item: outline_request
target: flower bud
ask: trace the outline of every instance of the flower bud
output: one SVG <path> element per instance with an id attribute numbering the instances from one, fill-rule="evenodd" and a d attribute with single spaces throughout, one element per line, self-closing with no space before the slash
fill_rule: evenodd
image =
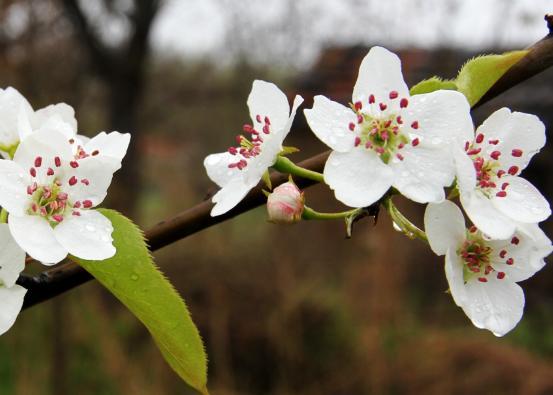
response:
<path id="1" fill-rule="evenodd" d="M 285 224 L 300 222 L 304 208 L 304 198 L 303 194 L 293 182 L 289 181 L 279 186 L 268 196 L 267 203 L 267 209 L 269 220 L 274 223 Z"/>

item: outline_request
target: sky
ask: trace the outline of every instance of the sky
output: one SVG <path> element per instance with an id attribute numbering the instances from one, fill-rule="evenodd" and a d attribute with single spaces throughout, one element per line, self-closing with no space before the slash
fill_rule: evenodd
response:
<path id="1" fill-rule="evenodd" d="M 167 0 L 153 28 L 152 43 L 155 50 L 163 53 L 190 58 L 206 58 L 227 61 L 239 52 L 260 63 L 274 63 L 302 67 L 307 66 L 314 61 L 322 48 L 332 45 L 377 44 L 396 48 L 405 46 L 432 47 L 443 45 L 481 49 L 497 45 L 507 48 L 519 48 L 531 44 L 546 34 L 543 16 L 548 12 L 553 12 L 553 0 L 304 0 Z"/>

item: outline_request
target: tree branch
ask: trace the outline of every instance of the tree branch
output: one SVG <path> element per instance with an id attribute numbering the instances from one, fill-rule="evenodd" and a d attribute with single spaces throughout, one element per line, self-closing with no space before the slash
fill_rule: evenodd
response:
<path id="1" fill-rule="evenodd" d="M 261 191 L 263 186 L 259 185 L 250 192 L 239 205 L 229 212 L 223 215 L 215 217 L 210 217 L 210 211 L 213 205 L 210 201 L 205 201 L 167 220 L 161 222 L 145 232 L 151 250 L 154 251 L 197 232 L 232 218 L 261 205 L 265 203 L 265 198 Z M 43 302 L 92 279 L 91 275 L 75 263 L 67 261 L 52 269 L 33 277 L 21 275 L 17 282 L 29 290 L 25 298 L 24 308 Z M 504 74 L 488 92 L 474 107 L 478 106 L 525 80 L 537 74 L 553 65 L 553 34 L 550 34 L 532 46 L 528 55 L 522 59 Z M 329 153 L 328 151 L 303 161 L 298 165 L 314 171 L 322 171 Z M 271 182 L 275 186 L 287 181 L 287 177 L 279 173 L 272 173 Z M 296 179 L 296 183 L 301 188 L 306 188 L 316 183 L 306 179 Z M 549 28 L 553 28 L 553 16 L 546 16 Z"/>

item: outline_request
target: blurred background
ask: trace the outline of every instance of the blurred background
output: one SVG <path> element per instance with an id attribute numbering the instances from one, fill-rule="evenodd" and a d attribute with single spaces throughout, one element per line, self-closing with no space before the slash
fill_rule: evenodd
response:
<path id="1" fill-rule="evenodd" d="M 377 44 L 397 51 L 404 62 L 404 72 L 410 85 L 435 74 L 450 78 L 473 54 L 523 48 L 547 34 L 542 15 L 553 10 L 550 0 L 388 0 L 187 0 L 0 0 L 0 87 L 15 86 L 37 108 L 56 102 L 67 102 L 76 109 L 81 134 L 92 135 L 102 130 L 132 131 L 132 146 L 112 188 L 108 206 L 117 208 L 146 228 L 201 201 L 213 187 L 201 164 L 207 154 L 225 150 L 248 118 L 246 100 L 254 78 L 273 80 L 291 96 L 301 93 L 310 107 L 314 94 L 324 94 L 343 103 L 349 100 L 360 62 L 370 46 Z M 207 346 L 212 394 L 337 395 L 390 394 L 553 394 L 553 269 L 548 266 L 524 284 L 527 300 L 526 314 L 517 328 L 501 340 L 474 327 L 447 294 L 442 260 L 418 241 L 411 241 L 394 232 L 384 212 L 375 226 L 368 220 L 358 224 L 352 240 L 345 240 L 342 222 L 304 223 L 289 228 L 268 224 L 263 207 L 157 251 L 156 260 L 185 298 Z M 0 338 L 0 394 L 133 394 L 185 394 L 192 393 L 164 362 L 144 327 L 105 290 L 93 282 L 24 312 L 10 332 Z M 501 106 L 537 114 L 550 128 L 553 124 L 553 69 L 497 98 L 474 114 L 477 123 Z M 553 196 L 552 148 L 550 143 L 525 172 L 550 201 Z M 303 148 L 293 159 L 298 160 L 327 149 L 309 133 L 303 115 L 298 116 L 287 144 Z M 338 209 L 329 190 L 320 185 L 307 191 L 308 204 L 322 210 Z M 402 201 L 398 204 L 420 225 L 422 207 Z M 551 237 L 551 223 L 542 224 Z"/>

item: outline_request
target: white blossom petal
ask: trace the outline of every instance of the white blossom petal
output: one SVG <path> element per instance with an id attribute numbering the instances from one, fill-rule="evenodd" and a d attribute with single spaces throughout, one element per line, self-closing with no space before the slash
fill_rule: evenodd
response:
<path id="1" fill-rule="evenodd" d="M 296 95 L 294 99 L 290 115 L 288 119 L 283 128 L 278 130 L 275 129 L 270 133 L 276 136 L 280 139 L 281 151 L 282 149 L 282 143 L 289 133 L 291 129 L 297 110 L 304 100 L 302 96 Z"/>
<path id="2" fill-rule="evenodd" d="M 467 301 L 468 297 L 465 287 L 463 269 L 463 264 L 454 247 L 447 248 L 445 259 L 445 270 L 450 292 L 454 301 L 459 307 L 463 307 Z"/>
<path id="3" fill-rule="evenodd" d="M 266 115 L 270 120 L 272 130 L 280 130 L 284 128 L 289 118 L 290 108 L 287 97 L 275 84 L 269 82 L 258 80 L 254 80 L 247 102 L 250 112 L 250 116 L 255 127 L 261 132 L 261 128 L 259 126 L 264 124 L 264 119 Z M 261 118 L 261 122 L 255 121 L 258 114 Z"/>
<path id="4" fill-rule="evenodd" d="M 25 195 L 27 186 L 31 184 L 31 178 L 28 172 L 24 170 L 15 162 L 8 160 L 0 160 L 0 206 L 4 207 L 10 214 L 18 215 L 22 215 L 27 208 L 28 202 L 27 196 Z"/>
<path id="5" fill-rule="evenodd" d="M 437 255 L 444 255 L 449 248 L 454 251 L 462 244 L 465 239 L 465 223 L 463 215 L 460 209 L 453 203 L 447 200 L 439 204 L 432 203 L 428 204 L 425 211 L 424 220 L 425 231 L 431 248 Z"/>
<path id="6" fill-rule="evenodd" d="M 422 146 L 410 149 L 406 147 L 404 154 L 404 160 L 398 160 L 394 158 L 390 161 L 389 166 L 395 171 L 395 179 L 393 186 L 400 191 L 402 195 L 418 203 L 439 202 L 445 199 L 444 187 L 452 184 L 455 174 L 454 164 L 450 153 L 446 150 L 440 150 L 432 148 L 426 148 Z"/>
<path id="7" fill-rule="evenodd" d="M 216 204 L 211 211 L 211 216 L 216 216 L 224 214 L 236 206 L 256 184 L 245 184 L 242 178 L 234 178 L 213 196 L 212 201 Z"/>
<path id="8" fill-rule="evenodd" d="M 65 103 L 58 103 L 40 109 L 35 112 L 31 119 L 32 128 L 36 130 L 41 128 L 50 118 L 58 118 L 69 126 L 71 133 L 68 137 L 74 136 L 77 132 L 77 121 L 75 117 L 75 112 L 73 108 L 69 105 Z"/>
<path id="9" fill-rule="evenodd" d="M 476 227 L 489 237 L 499 239 L 505 239 L 509 237 L 514 233 L 516 226 L 513 220 L 501 213 L 481 191 L 475 190 L 474 192 L 468 193 L 461 192 L 460 198 L 463 208 Z"/>
<path id="10" fill-rule="evenodd" d="M 456 170 L 457 184 L 459 191 L 466 192 L 472 192 L 476 187 L 476 171 L 474 167 L 474 162 L 470 158 L 463 150 L 459 149 L 452 149 L 452 152 L 455 164 Z"/>
<path id="11" fill-rule="evenodd" d="M 0 258 L 0 282 L 6 287 L 13 287 L 19 275 L 25 269 L 25 253 L 14 240 L 7 224 L 0 224 L 0 249 L 1 253 Z"/>
<path id="12" fill-rule="evenodd" d="M 388 96 L 391 91 L 397 91 L 399 98 L 409 97 L 409 90 L 403 78 L 401 67 L 401 62 L 398 56 L 384 48 L 376 46 L 371 48 L 369 52 L 365 57 L 360 65 L 359 74 L 352 94 L 353 102 L 360 101 L 365 105 L 370 94 L 375 95 L 377 102 L 388 100 Z"/>
<path id="13" fill-rule="evenodd" d="M 470 106 L 465 96 L 460 92 L 449 90 L 440 90 L 429 93 L 416 95 L 409 99 L 409 104 L 402 114 L 404 121 L 405 129 L 414 122 L 418 122 L 418 129 L 415 130 L 411 129 L 411 133 L 419 136 L 421 146 L 429 146 L 447 150 L 459 147 L 464 147 L 465 141 L 472 141 L 474 137 L 474 128 L 470 114 Z"/>
<path id="14" fill-rule="evenodd" d="M 516 282 L 522 281 L 528 279 L 545 266 L 545 259 L 552 251 L 552 245 L 549 239 L 537 224 L 523 224 L 514 235 L 512 239 L 502 240 L 491 240 L 487 243 L 493 248 L 493 254 L 490 258 L 493 268 L 497 271 L 506 273 L 509 280 Z"/>
<path id="15" fill-rule="evenodd" d="M 310 128 L 319 139 L 333 150 L 339 152 L 349 152 L 354 146 L 356 134 L 349 129 L 350 122 L 357 126 L 356 115 L 351 109 L 320 95 L 314 97 L 313 108 L 304 110 L 305 117 Z"/>
<path id="16" fill-rule="evenodd" d="M 204 166 L 209 178 L 219 186 L 222 187 L 229 183 L 231 179 L 241 177 L 241 170 L 234 168 L 229 168 L 228 165 L 238 160 L 236 156 L 224 151 L 223 153 L 209 154 L 204 160 Z"/>
<path id="17" fill-rule="evenodd" d="M 121 162 L 127 151 L 130 141 L 131 135 L 128 133 L 111 132 L 109 133 L 101 132 L 87 142 L 84 147 L 86 153 L 90 155 L 93 151 L 98 151 L 100 156 L 105 156 L 114 158 Z"/>
<path id="18" fill-rule="evenodd" d="M 19 216 L 13 215 L 8 216 L 8 223 L 12 236 L 22 249 L 26 251 L 30 256 L 46 265 L 56 264 L 65 258 L 67 254 L 67 250 L 59 244 L 54 235 L 54 231 L 48 222 L 43 217 L 28 215 Z"/>
<path id="19" fill-rule="evenodd" d="M 546 139 L 545 132 L 545 125 L 534 115 L 517 112 L 512 112 L 507 108 L 503 108 L 490 115 L 477 130 L 477 134 L 482 133 L 486 141 L 493 140 L 499 140 L 498 145 L 488 145 L 486 148 L 487 155 L 496 150 L 501 152 L 500 161 L 503 169 L 507 169 L 512 166 L 516 166 L 522 171 L 528 164 L 531 159 L 545 144 Z M 513 150 L 521 150 L 521 156 L 516 156 L 512 155 Z"/>
<path id="20" fill-rule="evenodd" d="M 58 242 L 72 255 L 83 259 L 92 260 L 102 260 L 110 258 L 115 254 L 116 250 L 114 246 L 112 237 L 113 227 L 111 221 L 99 212 L 94 210 L 81 210 L 79 216 L 72 215 L 66 216 L 64 220 L 54 228 L 54 235 Z"/>
<path id="21" fill-rule="evenodd" d="M 490 330 L 495 336 L 502 336 L 511 331 L 522 318 L 525 301 L 523 291 L 517 284 L 506 279 L 499 280 L 492 276 L 488 276 L 488 282 L 470 281 L 465 285 L 468 299 L 462 307 L 465 312 L 476 327 Z"/>
<path id="22" fill-rule="evenodd" d="M 498 197 L 494 194 L 491 199 L 495 207 L 506 216 L 520 222 L 529 223 L 541 222 L 548 218 L 551 214 L 551 210 L 548 202 L 543 196 L 538 189 L 533 186 L 530 182 L 523 178 L 514 176 L 503 176 L 500 181 L 509 184 L 506 190 L 507 194 L 503 197 Z"/>
<path id="23" fill-rule="evenodd" d="M 26 289 L 18 285 L 8 288 L 4 287 L 0 287 L 0 335 L 8 331 L 13 325 L 23 305 L 24 297 L 27 291 Z"/>
<path id="24" fill-rule="evenodd" d="M 332 152 L 327 161 L 324 170 L 324 179 L 326 184 L 335 191 L 335 195 L 338 200 L 350 207 L 365 207 L 370 205 L 382 197 L 394 182 L 394 174 L 391 168 L 382 162 L 380 158 L 373 152 L 362 149 L 355 149 L 346 153 Z"/>
<path id="25" fill-rule="evenodd" d="M 33 113 L 33 109 L 26 99 L 14 88 L 10 87 L 4 90 L 0 90 L 0 145 L 8 147 L 18 143 L 21 134 L 25 135 L 31 131 L 29 118 Z"/>

